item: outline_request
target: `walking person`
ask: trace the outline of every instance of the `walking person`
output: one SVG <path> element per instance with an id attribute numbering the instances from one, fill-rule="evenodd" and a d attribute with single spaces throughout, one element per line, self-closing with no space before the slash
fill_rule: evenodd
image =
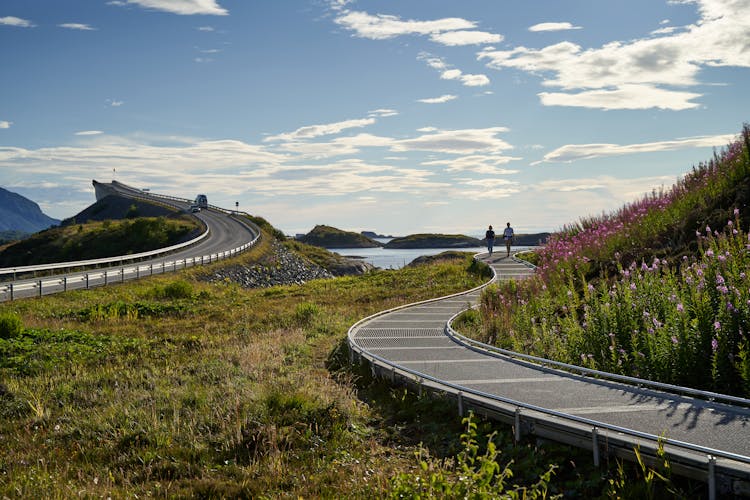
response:
<path id="1" fill-rule="evenodd" d="M 505 229 L 504 228 L 503 236 L 506 245 L 507 255 L 509 258 L 510 254 L 511 246 L 514 236 L 514 231 L 509 221 Z"/>
<path id="2" fill-rule="evenodd" d="M 489 225 L 487 232 L 486 230 L 485 238 L 487 242 L 487 246 L 490 257 L 492 255 L 494 242 L 495 238 L 495 233 L 491 225 Z"/>

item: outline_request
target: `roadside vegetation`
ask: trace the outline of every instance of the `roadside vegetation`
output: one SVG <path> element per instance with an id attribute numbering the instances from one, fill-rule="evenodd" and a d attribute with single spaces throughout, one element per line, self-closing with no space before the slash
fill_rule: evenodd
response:
<path id="1" fill-rule="evenodd" d="M 8 267 L 93 259 L 144 252 L 176 244 L 199 234 L 202 226 L 195 218 L 187 216 L 175 217 L 140 217 L 118 220 L 108 220 L 55 227 L 35 234 L 27 238 L 0 249 L 0 267 Z"/>
<path id="2" fill-rule="evenodd" d="M 365 315 L 400 304 L 469 288 L 484 280 L 468 270 L 470 262 L 464 259 L 416 269 L 375 272 L 359 277 L 309 282 L 305 285 L 246 290 L 232 283 L 208 284 L 194 279 L 196 270 L 109 287 L 0 304 L 0 496 L 12 498 L 166 496 L 258 497 L 263 496 L 348 497 L 382 495 L 394 473 L 411 468 L 416 443 L 399 432 L 416 424 L 404 422 L 413 412 L 388 425 L 378 409 L 357 398 L 356 375 L 343 368 L 346 360 L 344 337 L 349 326 Z M 402 395 L 383 388 L 380 399 L 399 401 Z M 252 252 L 238 259 L 258 259 Z"/>
<path id="3" fill-rule="evenodd" d="M 552 235 L 546 246 L 528 257 L 539 269 L 533 278 L 488 289 L 482 296 L 480 328 L 473 327 L 474 335 L 502 347 L 610 372 L 750 397 L 750 290 L 746 273 L 750 272 L 750 241 L 747 230 L 750 219 L 750 127 L 744 127 L 739 139 L 690 172 L 670 189 L 657 191 L 610 214 L 586 218 Z"/>

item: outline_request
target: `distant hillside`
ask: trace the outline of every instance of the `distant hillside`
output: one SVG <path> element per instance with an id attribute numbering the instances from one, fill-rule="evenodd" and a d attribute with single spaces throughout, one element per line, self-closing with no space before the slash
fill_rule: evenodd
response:
<path id="1" fill-rule="evenodd" d="M 308 233 L 297 240 L 307 244 L 327 248 L 369 248 L 382 246 L 380 243 L 367 237 L 355 232 L 344 231 L 330 226 L 322 225 L 317 225 Z"/>
<path id="2" fill-rule="evenodd" d="M 0 231 L 19 231 L 27 233 L 34 233 L 52 226 L 59 224 L 59 220 L 49 217 L 42 212 L 38 204 L 16 193 L 0 188 Z"/>
<path id="3" fill-rule="evenodd" d="M 36 233 L 28 238 L 9 245 L 0 250 L 0 267 L 11 267 L 42 264 L 56 262 L 85 260 L 144 252 L 161 248 L 186 241 L 198 235 L 202 230 L 198 220 L 185 214 L 178 218 L 154 217 L 97 222 L 56 227 Z"/>
<path id="4" fill-rule="evenodd" d="M 468 248 L 482 246 L 482 240 L 463 235 L 429 234 L 416 234 L 393 239 L 383 247 L 390 249 L 394 248 L 407 249 L 442 248 Z"/>
<path id="5" fill-rule="evenodd" d="M 541 245 L 545 243 L 549 237 L 551 233 L 547 232 L 541 232 L 543 233 L 521 234 L 516 234 L 514 238 L 513 245 L 518 246 L 536 246 Z M 498 244 L 502 241 L 498 240 Z"/>
<path id="6" fill-rule="evenodd" d="M 80 224 L 93 221 L 114 220 L 141 217 L 152 217 L 175 216 L 180 213 L 178 210 L 162 205 L 115 195 L 109 195 L 91 205 L 74 216 L 62 221 L 62 225 Z"/>

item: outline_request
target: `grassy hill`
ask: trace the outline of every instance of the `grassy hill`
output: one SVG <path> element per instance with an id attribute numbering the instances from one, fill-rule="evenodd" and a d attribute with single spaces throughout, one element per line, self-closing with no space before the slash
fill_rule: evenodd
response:
<path id="1" fill-rule="evenodd" d="M 463 235 L 435 234 L 426 234 L 416 234 L 393 239 L 386 244 L 385 248 L 419 249 L 430 248 L 466 248 L 482 246 L 481 240 Z"/>
<path id="2" fill-rule="evenodd" d="M 341 230 L 327 225 L 316 225 L 311 231 L 298 240 L 310 245 L 326 248 L 369 248 L 382 246 L 380 243 L 365 236 L 359 233 Z"/>
<path id="3" fill-rule="evenodd" d="M 137 218 L 113 221 L 109 220 L 57 227 L 37 233 L 28 238 L 9 245 L 0 250 L 0 267 L 11 267 L 67 261 L 85 260 L 144 252 L 180 243 L 200 234 L 202 227 L 196 219 L 188 216 L 179 216 L 175 218 L 160 217 L 150 218 Z"/>
<path id="4" fill-rule="evenodd" d="M 551 236 L 547 245 L 532 257 L 539 266 L 537 276 L 524 282 L 490 290 L 483 297 L 483 327 L 479 336 L 507 348 L 612 372 L 750 397 L 750 343 L 745 336 L 750 329 L 750 289 L 746 286 L 750 265 L 748 226 L 750 219 L 750 128 L 745 126 L 739 139 L 705 163 L 701 163 L 670 189 L 654 192 L 607 215 L 584 219 Z"/>

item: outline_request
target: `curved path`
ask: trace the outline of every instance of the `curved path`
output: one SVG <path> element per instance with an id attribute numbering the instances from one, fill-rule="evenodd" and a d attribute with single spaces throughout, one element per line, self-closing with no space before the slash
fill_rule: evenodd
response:
<path id="1" fill-rule="evenodd" d="M 173 270 L 210 262 L 236 254 L 254 244 L 260 234 L 260 230 L 248 221 L 242 221 L 232 216 L 232 212 L 213 207 L 193 214 L 205 223 L 209 231 L 208 236 L 194 244 L 172 252 L 130 264 L 121 264 L 128 260 L 128 256 L 123 256 L 122 261 L 115 262 L 108 267 L 96 270 L 62 273 L 46 278 L 22 279 L 0 284 L 0 301 L 51 294 L 67 290 L 93 287 Z M 120 183 L 112 183 L 112 187 L 119 194 L 126 197 L 146 199 L 169 205 L 177 209 L 188 210 L 192 202 L 189 200 L 147 193 Z"/>
<path id="2" fill-rule="evenodd" d="M 611 453 L 631 459 L 633 447 L 639 445 L 646 456 L 655 456 L 657 436 L 668 438 L 666 448 L 676 472 L 708 481 L 710 491 L 750 492 L 750 401 L 734 397 L 736 406 L 571 373 L 534 364 L 470 345 L 453 335 L 447 324 L 452 316 L 478 301 L 481 289 L 387 311 L 361 321 L 352 327 L 349 333 L 349 341 L 354 356 L 371 361 L 373 373 L 407 381 L 423 389 L 444 393 L 457 399 L 459 414 L 470 408 L 513 424 L 518 439 L 524 432 L 583 447 L 591 447 L 597 464 L 600 454 Z M 497 280 L 519 279 L 534 272 L 522 262 L 496 255 L 491 259 L 484 253 L 481 258 L 495 269 Z"/>

